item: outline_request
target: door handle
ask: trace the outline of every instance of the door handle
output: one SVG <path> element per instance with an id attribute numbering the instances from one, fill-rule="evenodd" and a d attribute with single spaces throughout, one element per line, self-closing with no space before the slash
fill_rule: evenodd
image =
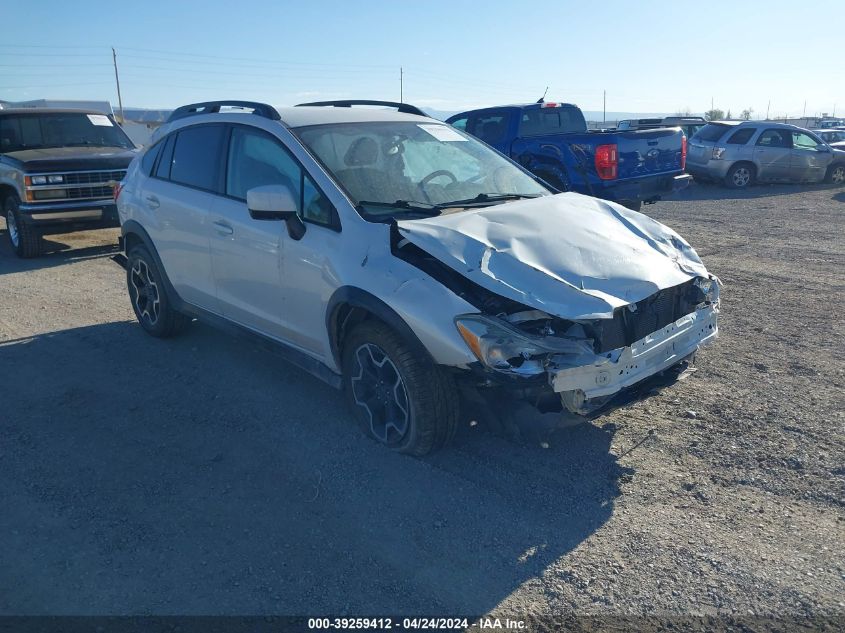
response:
<path id="1" fill-rule="evenodd" d="M 216 221 L 212 223 L 219 235 L 233 235 L 233 227 L 225 222 L 220 221 Z"/>
<path id="2" fill-rule="evenodd" d="M 148 195 L 145 199 L 148 207 L 151 209 L 156 209 L 160 207 L 160 203 L 157 197 L 152 195 Z"/>

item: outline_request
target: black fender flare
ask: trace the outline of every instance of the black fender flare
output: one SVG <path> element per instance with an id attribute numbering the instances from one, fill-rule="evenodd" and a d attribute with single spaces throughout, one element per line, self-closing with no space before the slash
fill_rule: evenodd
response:
<path id="1" fill-rule="evenodd" d="M 139 239 L 152 256 L 164 282 L 165 290 L 168 299 L 176 310 L 182 311 L 185 305 L 184 302 L 178 294 L 170 281 L 160 257 L 150 236 L 140 223 L 134 220 L 127 220 L 121 227 L 121 233 L 125 247 L 125 254 L 129 256 L 129 250 L 126 246 L 127 242 L 127 237 L 131 235 Z"/>
<path id="2" fill-rule="evenodd" d="M 354 286 L 342 286 L 334 291 L 328 302 L 325 319 L 332 354 L 338 367 L 342 369 L 342 362 L 340 345 L 345 324 L 339 321 L 341 307 L 359 308 L 366 311 L 374 316 L 396 331 L 410 345 L 419 353 L 430 359 L 432 363 L 436 364 L 430 353 L 410 327 L 395 310 L 373 294 Z"/>

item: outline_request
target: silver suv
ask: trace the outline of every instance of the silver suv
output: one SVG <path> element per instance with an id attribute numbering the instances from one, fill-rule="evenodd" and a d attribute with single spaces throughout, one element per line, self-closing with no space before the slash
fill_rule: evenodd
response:
<path id="1" fill-rule="evenodd" d="M 757 182 L 826 182 L 836 184 L 845 184 L 845 152 L 832 148 L 810 131 L 796 126 L 768 121 L 722 121 L 708 123 L 690 140 L 686 166 L 686 170 L 697 179 L 722 181 L 731 188 L 745 188 Z"/>
<path id="2" fill-rule="evenodd" d="M 473 137 L 398 103 L 401 112 L 345 107 L 293 107 L 278 111 L 266 105 L 237 103 L 251 112 L 224 112 L 226 101 L 178 108 L 158 141 L 132 163 L 117 198 L 126 255 L 128 293 L 141 327 L 156 337 L 173 336 L 194 317 L 258 336 L 274 345 L 291 361 L 345 393 L 366 434 L 400 452 L 423 455 L 449 442 L 465 405 L 493 420 L 556 416 L 569 424 L 601 414 L 621 395 L 675 377 L 701 345 L 716 338 L 719 287 L 688 243 L 667 227 L 619 205 L 573 193 L 553 195 L 538 178 Z"/>

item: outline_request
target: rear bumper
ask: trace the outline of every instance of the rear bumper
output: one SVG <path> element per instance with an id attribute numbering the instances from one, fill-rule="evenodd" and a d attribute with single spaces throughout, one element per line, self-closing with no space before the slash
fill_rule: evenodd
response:
<path id="1" fill-rule="evenodd" d="M 97 228 L 116 227 L 120 225 L 116 206 L 111 199 L 102 200 L 82 201 L 54 203 L 22 203 L 19 207 L 21 219 L 24 223 L 46 229 L 53 229 L 66 230 L 76 228 Z"/>
<path id="2" fill-rule="evenodd" d="M 608 189 L 602 197 L 621 202 L 631 201 L 654 202 L 659 200 L 665 195 L 671 194 L 686 188 L 692 180 L 689 174 L 686 173 L 672 176 L 648 177 L 636 180 L 618 182 L 615 186 Z"/>
<path id="3" fill-rule="evenodd" d="M 720 180 L 725 178 L 730 167 L 733 163 L 731 161 L 719 160 L 709 160 L 705 163 L 687 163 L 687 170 L 693 177 L 699 179 L 715 179 Z"/>

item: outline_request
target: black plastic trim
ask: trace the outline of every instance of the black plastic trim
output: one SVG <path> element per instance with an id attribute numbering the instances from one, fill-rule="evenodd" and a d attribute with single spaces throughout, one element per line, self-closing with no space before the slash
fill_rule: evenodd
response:
<path id="1" fill-rule="evenodd" d="M 402 113 L 411 114 L 426 117 L 430 116 L 422 110 L 410 104 L 398 102 L 375 100 L 336 100 L 332 101 L 327 101 L 313 102 L 297 104 L 297 107 L 350 107 L 354 105 L 364 105 L 381 106 L 395 108 Z"/>
<path id="2" fill-rule="evenodd" d="M 253 110 L 253 114 L 272 120 L 280 120 L 281 118 L 277 110 L 268 104 L 257 102 L 230 100 L 225 100 L 221 101 L 213 101 L 190 104 L 182 106 L 173 111 L 168 118 L 167 123 L 177 120 L 192 116 L 204 114 L 219 113 L 222 107 L 236 107 Z"/>
<path id="3" fill-rule="evenodd" d="M 430 353 L 407 323 L 389 306 L 385 302 L 366 291 L 352 286 L 343 286 L 334 291 L 328 303 L 326 313 L 326 325 L 330 342 L 331 350 L 338 367 L 342 367 L 341 351 L 339 345 L 339 337 L 342 324 L 338 323 L 338 308 L 345 306 L 363 309 L 375 316 L 397 332 L 418 353 L 423 355 L 436 364 Z"/>

